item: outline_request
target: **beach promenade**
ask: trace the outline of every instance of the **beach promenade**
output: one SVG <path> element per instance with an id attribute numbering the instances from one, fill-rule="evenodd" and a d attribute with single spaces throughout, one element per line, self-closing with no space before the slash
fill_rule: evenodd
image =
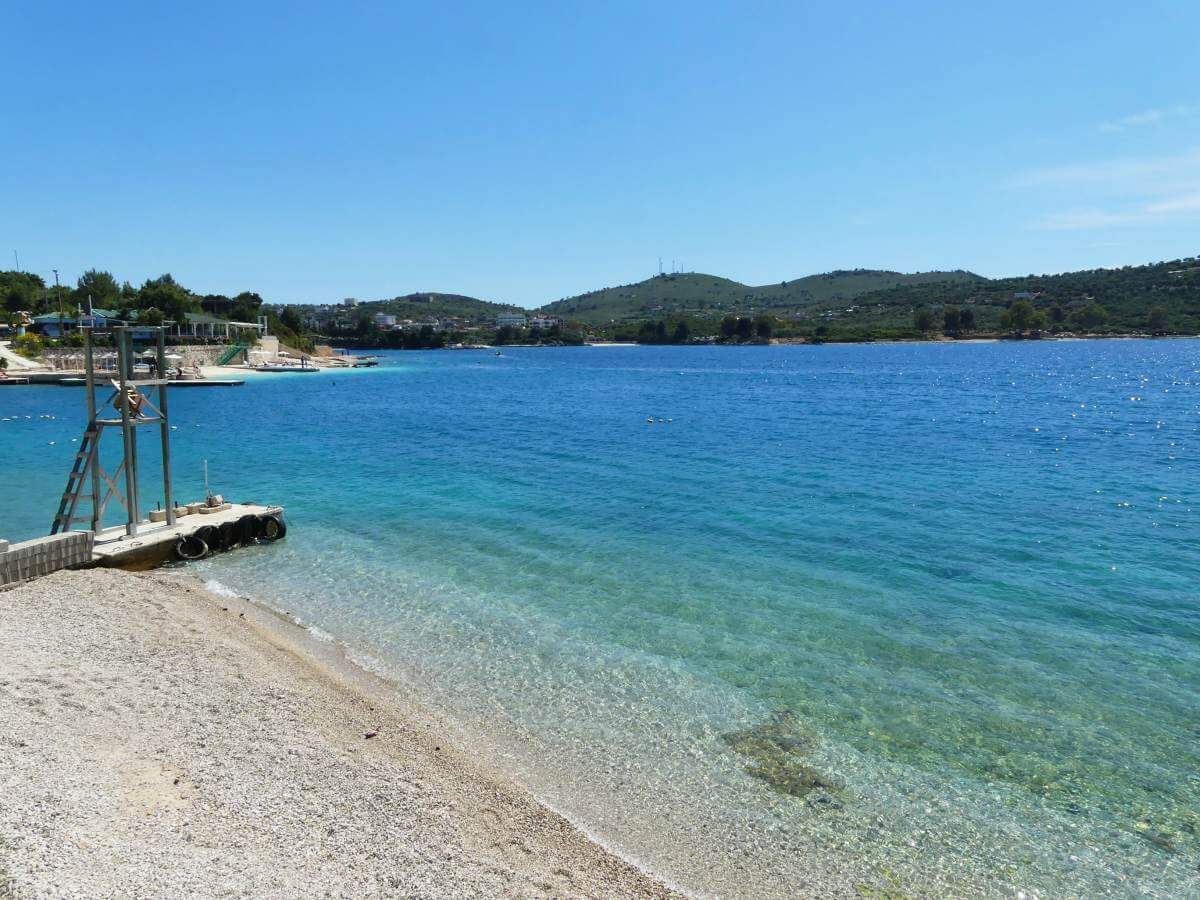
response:
<path id="1" fill-rule="evenodd" d="M 245 600 L 214 596 L 192 578 L 171 573 L 63 572 L 0 593 L 0 897 L 67 896 L 523 896 L 666 897 L 671 891 L 595 843 L 471 753 L 460 733 L 294 624 Z"/>

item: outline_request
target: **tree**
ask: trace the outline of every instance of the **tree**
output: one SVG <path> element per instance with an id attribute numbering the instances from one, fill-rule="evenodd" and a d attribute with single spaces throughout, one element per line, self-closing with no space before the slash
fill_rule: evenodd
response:
<path id="1" fill-rule="evenodd" d="M 38 309 L 45 286 L 42 278 L 32 273 L 13 271 L 0 272 L 0 305 L 8 312 L 27 311 L 33 312 Z"/>
<path id="2" fill-rule="evenodd" d="M 1042 314 L 1036 311 L 1030 302 L 1026 300 L 1018 300 L 1001 316 L 1001 324 L 1019 334 L 1038 329 L 1044 321 Z"/>
<path id="3" fill-rule="evenodd" d="M 199 304 L 190 292 L 177 283 L 169 273 L 154 279 L 148 279 L 137 292 L 137 306 L 141 309 L 156 308 L 162 312 L 165 318 L 175 322 L 184 322 L 185 313 L 195 311 L 199 308 Z"/>
<path id="4" fill-rule="evenodd" d="M 755 334 L 758 338 L 769 340 L 773 334 L 773 323 L 771 318 L 766 315 L 760 315 L 754 319 Z"/>
<path id="5" fill-rule="evenodd" d="M 932 330 L 934 325 L 934 317 L 932 311 L 927 307 L 920 307 L 914 311 L 914 325 L 918 331 L 924 334 Z"/>
<path id="6" fill-rule="evenodd" d="M 974 330 L 976 321 L 975 313 L 972 308 L 966 307 L 961 310 L 960 315 L 960 332 L 970 332 Z"/>
<path id="7" fill-rule="evenodd" d="M 664 320 L 660 320 L 655 324 L 654 331 L 654 338 L 657 343 L 666 343 L 667 339 L 666 325 Z"/>
<path id="8" fill-rule="evenodd" d="M 279 315 L 280 321 L 291 331 L 297 334 L 303 333 L 304 327 L 300 316 L 294 308 L 289 306 L 284 308 Z"/>
<path id="9" fill-rule="evenodd" d="M 114 278 L 109 272 L 90 269 L 77 279 L 77 285 L 73 293 L 74 303 L 81 309 L 86 311 L 90 308 L 112 309 L 120 305 L 121 290 Z"/>
<path id="10" fill-rule="evenodd" d="M 725 316 L 721 322 L 721 334 L 722 338 L 731 338 L 735 336 L 737 332 L 737 326 L 738 320 L 733 316 Z"/>
<path id="11" fill-rule="evenodd" d="M 1093 328 L 1103 324 L 1108 320 L 1108 313 L 1106 309 L 1093 301 L 1085 307 L 1074 312 L 1072 318 L 1085 328 Z"/>
<path id="12" fill-rule="evenodd" d="M 151 307 L 142 311 L 138 318 L 138 325 L 157 326 L 162 325 L 165 317 L 163 313 L 155 307 Z"/>
<path id="13" fill-rule="evenodd" d="M 675 343 L 686 343 L 690 338 L 690 329 L 686 322 L 682 320 L 677 323 L 672 335 L 672 341 Z"/>
<path id="14" fill-rule="evenodd" d="M 747 340 L 753 336 L 753 321 L 749 318 L 743 317 L 739 317 L 736 322 L 736 326 L 737 336 L 739 340 Z"/>
<path id="15" fill-rule="evenodd" d="M 1056 304 L 1050 308 L 1050 318 L 1056 323 L 1062 323 L 1065 318 L 1065 313 L 1061 306 Z"/>
<path id="16" fill-rule="evenodd" d="M 944 334 L 953 336 L 960 332 L 962 316 L 960 310 L 956 307 L 951 306 L 945 308 L 943 312 L 943 330 Z"/>
<path id="17" fill-rule="evenodd" d="M 1164 333 L 1168 327 L 1168 316 L 1166 310 L 1160 306 L 1154 306 L 1149 312 L 1147 318 L 1147 326 L 1151 333 L 1156 334 Z"/>

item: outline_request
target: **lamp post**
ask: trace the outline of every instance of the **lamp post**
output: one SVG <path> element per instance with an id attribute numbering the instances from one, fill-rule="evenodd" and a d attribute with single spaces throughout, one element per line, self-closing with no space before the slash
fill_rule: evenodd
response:
<path id="1" fill-rule="evenodd" d="M 59 274 L 57 269 L 52 269 L 55 277 L 56 297 L 58 302 L 59 324 L 59 329 L 58 336 L 60 340 L 64 337 L 63 315 L 61 291 L 59 283 Z"/>

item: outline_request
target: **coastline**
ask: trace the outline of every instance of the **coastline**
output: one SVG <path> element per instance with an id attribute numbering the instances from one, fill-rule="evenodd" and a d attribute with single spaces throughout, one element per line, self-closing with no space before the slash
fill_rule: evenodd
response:
<path id="1" fill-rule="evenodd" d="M 360 668 L 291 620 L 246 599 L 214 595 L 192 576 L 162 570 L 139 574 L 101 569 L 60 573 L 0 593 L 0 729 L 11 764 L 0 768 L 0 896 L 111 896 L 135 886 L 146 894 L 216 893 L 365 895 L 412 894 L 669 897 L 674 891 L 594 841 L 464 745 L 465 738 L 400 688 Z"/>

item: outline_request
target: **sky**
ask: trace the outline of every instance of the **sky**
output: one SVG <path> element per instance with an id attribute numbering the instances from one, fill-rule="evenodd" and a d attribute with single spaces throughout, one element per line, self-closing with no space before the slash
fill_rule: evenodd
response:
<path id="1" fill-rule="evenodd" d="M 968 269 L 990 277 L 1134 264 L 1200 254 L 1200 2 L 823 3 L 305 3 L 65 3 L 10 5 L 4 14 L 3 111 L 0 115 L 0 269 L 13 266 L 70 282 L 93 266 L 136 284 L 167 271 L 199 294 L 256 291 L 270 302 L 303 304 L 441 290 L 530 307 L 588 290 L 642 280 L 662 265 L 764 284 L 840 268 Z"/>

